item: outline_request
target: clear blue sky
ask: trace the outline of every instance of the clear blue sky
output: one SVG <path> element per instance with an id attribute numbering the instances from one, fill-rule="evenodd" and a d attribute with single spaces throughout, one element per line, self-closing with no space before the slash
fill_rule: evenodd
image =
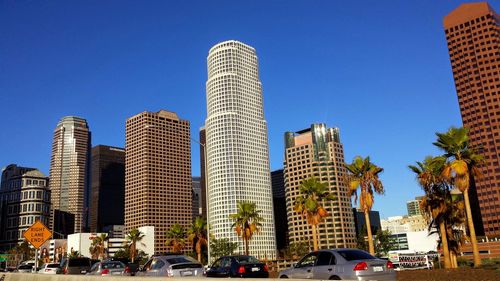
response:
<path id="1" fill-rule="evenodd" d="M 271 169 L 281 169 L 283 158 L 283 132 L 304 129 L 316 121 L 339 127 L 347 161 L 351 161 L 355 155 L 370 155 L 375 163 L 385 168 L 382 178 L 387 194 L 376 198 L 374 209 L 380 210 L 382 217 L 406 214 L 406 201 L 422 193 L 406 166 L 437 151 L 431 145 L 436 131 L 444 131 L 451 126 L 460 126 L 461 122 L 441 18 L 463 1 L 233 1 L 46 1 L 2 0 L 0 4 L 0 167 L 11 163 L 38 168 L 48 175 L 53 130 L 61 116 L 75 115 L 87 118 L 92 132 L 92 145 L 103 144 L 124 147 L 125 119 L 142 111 L 170 110 L 191 122 L 192 135 L 196 138 L 206 116 L 205 82 L 206 78 L 206 58 L 209 48 L 220 41 L 235 39 L 255 47 L 260 61 L 260 73 L 264 91 L 264 108 L 269 130 Z M 197 144 L 192 144 L 193 175 L 199 175 L 199 152 Z M 493 8 L 500 9 L 499 1 L 491 1 Z"/>

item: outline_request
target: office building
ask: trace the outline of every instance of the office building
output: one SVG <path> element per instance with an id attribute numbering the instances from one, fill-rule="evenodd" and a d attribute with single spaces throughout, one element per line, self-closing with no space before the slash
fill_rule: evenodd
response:
<path id="1" fill-rule="evenodd" d="M 285 132 L 285 151 L 284 172 L 288 227 L 290 242 L 307 242 L 303 239 L 312 239 L 312 232 L 311 227 L 302 215 L 294 211 L 295 200 L 301 195 L 299 191 L 302 182 L 306 179 L 313 177 L 319 181 L 328 185 L 329 192 L 335 196 L 334 200 L 323 202 L 324 209 L 330 214 L 318 226 L 318 245 L 320 249 L 339 248 L 350 248 L 356 246 L 356 235 L 351 200 L 348 194 L 348 188 L 343 180 L 346 173 L 343 148 L 340 139 L 338 128 L 327 128 L 325 124 L 312 124 L 311 127 L 297 132 Z"/>
<path id="2" fill-rule="evenodd" d="M 459 105 L 464 127 L 469 128 L 470 145 L 479 149 L 487 161 L 480 168 L 482 176 L 475 179 L 475 183 L 472 184 L 469 192 L 472 214 L 477 235 L 500 236 L 500 206 L 498 202 L 500 198 L 500 135 L 500 100 L 500 38 L 500 17 L 487 2 L 478 2 L 476 3 L 464 3 L 444 17 L 444 26 Z"/>
<path id="3" fill-rule="evenodd" d="M 237 242 L 239 246 L 236 252 L 243 253 L 244 249 L 243 243 L 231 226 L 233 222 L 229 219 L 229 215 L 237 212 L 237 203 L 241 201 L 249 201 L 255 203 L 263 219 L 260 232 L 253 237 L 250 242 L 250 254 L 260 258 L 273 259 L 276 255 L 276 248 L 268 147 L 267 124 L 264 118 L 262 95 L 262 85 L 259 78 L 258 60 L 255 49 L 243 43 L 231 40 L 219 43 L 210 49 L 207 60 L 208 68 L 208 79 L 206 83 L 207 103 L 207 118 L 205 124 L 206 136 L 208 185 L 207 183 L 208 203 L 208 222 L 210 226 L 210 231 L 216 239 L 227 238 L 233 242 Z"/>
<path id="4" fill-rule="evenodd" d="M 415 197 L 415 199 L 413 200 L 407 201 L 407 208 L 408 216 L 421 215 L 422 215 L 421 208 L 420 210 L 420 205 L 424 197 L 425 196 L 418 196 L 420 197 Z"/>
<path id="5" fill-rule="evenodd" d="M 356 234 L 359 238 L 360 235 L 366 236 L 367 234 L 366 221 L 364 212 L 361 209 L 353 208 L 354 221 L 356 230 Z M 378 211 L 371 210 L 370 212 L 369 210 L 369 216 L 372 234 L 375 235 L 380 228 L 381 230 L 381 223 L 380 216 Z"/>
<path id="6" fill-rule="evenodd" d="M 197 217 L 202 216 L 202 203 L 201 198 L 202 200 L 201 191 L 201 178 L 199 177 L 193 177 L 192 180 L 192 212 L 193 220 Z"/>
<path id="7" fill-rule="evenodd" d="M 51 226 L 49 226 L 58 236 L 54 238 L 64 238 L 69 234 L 81 232 L 87 228 L 88 224 L 89 190 L 89 174 L 91 134 L 86 120 L 82 118 L 71 116 L 67 116 L 62 118 L 54 131 L 53 140 L 49 180 L 49 185 L 51 192 Z"/>
<path id="8" fill-rule="evenodd" d="M 143 112 L 127 119 L 126 124 L 125 210 L 125 224 L 126 232 L 133 228 L 148 226 L 153 226 L 155 231 L 154 238 L 154 253 L 172 252 L 171 248 L 165 245 L 166 233 L 175 223 L 187 228 L 191 224 L 192 216 L 192 191 L 190 137 L 190 125 L 188 121 L 179 119 L 176 113 L 161 110 L 157 112 Z"/>
<path id="9" fill-rule="evenodd" d="M 414 232 L 427 231 L 429 223 L 422 215 L 417 215 L 413 216 L 395 216 L 380 220 L 380 224 L 383 230 L 387 230 L 393 233 Z"/>
<path id="10" fill-rule="evenodd" d="M 47 225 L 50 217 L 50 191 L 48 187 L 48 178 L 38 170 L 33 168 L 20 167 L 14 164 L 6 166 L 2 171 L 0 190 L 0 250 L 5 251 L 13 247 L 24 240 L 23 233 L 38 220 Z"/>
<path id="11" fill-rule="evenodd" d="M 125 149 L 103 145 L 99 145 L 92 148 L 91 153 L 91 191 L 90 214 L 90 228 L 91 232 L 104 232 L 104 227 L 114 225 L 124 225 L 124 219 L 125 183 Z"/>
<path id="12" fill-rule="evenodd" d="M 271 177 L 273 200 L 273 204 L 275 219 L 275 223 L 276 241 L 277 249 L 282 252 L 288 245 L 288 225 L 286 219 L 287 214 L 286 209 L 286 203 L 285 190 L 283 169 L 271 171 Z"/>

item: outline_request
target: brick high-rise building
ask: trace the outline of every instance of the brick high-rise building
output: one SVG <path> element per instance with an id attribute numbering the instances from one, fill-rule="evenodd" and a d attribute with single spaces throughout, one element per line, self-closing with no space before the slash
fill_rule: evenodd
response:
<path id="1" fill-rule="evenodd" d="M 155 231 L 154 248 L 154 253 L 167 252 L 172 252 L 171 248 L 165 245 L 167 231 L 173 224 L 179 224 L 186 228 L 191 224 L 192 216 L 192 190 L 190 140 L 190 128 L 189 121 L 179 119 L 177 114 L 163 110 L 157 112 L 142 112 L 126 120 L 126 157 L 125 180 L 125 225 L 127 230 L 144 226 L 154 226 Z"/>
<path id="2" fill-rule="evenodd" d="M 318 245 L 320 249 L 341 248 L 351 248 L 356 246 L 356 234 L 351 199 L 348 193 L 348 188 L 342 179 L 346 173 L 344 158 L 343 146 L 340 142 L 339 132 L 337 128 L 328 128 L 323 124 L 314 124 L 309 128 L 295 133 L 291 132 L 285 133 L 285 155 L 284 168 L 285 188 L 289 237 L 291 243 L 306 242 L 312 237 L 311 227 L 302 215 L 294 211 L 294 202 L 300 195 L 299 189 L 303 180 L 313 177 L 319 181 L 328 184 L 329 192 L 337 198 L 322 204 L 329 214 L 318 226 Z"/>
<path id="3" fill-rule="evenodd" d="M 124 219 L 125 183 L 125 149 L 103 145 L 97 145 L 91 149 L 91 185 L 90 220 L 90 232 L 102 232 L 105 226 L 120 225 L 124 225 Z"/>
<path id="4" fill-rule="evenodd" d="M 477 3 L 464 3 L 444 17 L 444 25 L 455 85 L 464 127 L 469 128 L 471 145 L 482 148 L 482 152 L 487 163 L 481 167 L 482 177 L 477 178 L 469 193 L 471 200 L 471 210 L 481 210 L 473 215 L 477 235 L 482 235 L 481 216 L 485 234 L 489 236 L 496 236 L 500 235 L 500 188 L 500 88 L 500 16 L 485 2 Z"/>
<path id="5" fill-rule="evenodd" d="M 49 181 L 49 185 L 51 192 L 51 228 L 59 238 L 66 235 L 85 231 L 88 225 L 89 184 L 89 163 L 91 136 L 88 125 L 85 119 L 72 116 L 68 116 L 62 118 L 54 131 Z"/>

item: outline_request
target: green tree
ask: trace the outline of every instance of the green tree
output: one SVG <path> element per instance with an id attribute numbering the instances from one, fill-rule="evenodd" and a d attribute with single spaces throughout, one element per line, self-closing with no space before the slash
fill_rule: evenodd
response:
<path id="1" fill-rule="evenodd" d="M 238 243 L 234 242 L 231 242 L 228 238 L 216 239 L 213 237 L 211 237 L 210 242 L 211 257 L 214 261 L 215 260 L 222 256 L 232 255 L 234 252 L 238 247 Z"/>
<path id="2" fill-rule="evenodd" d="M 359 233 L 357 236 L 357 241 L 356 239 L 357 244 L 356 248 L 366 251 L 370 250 L 368 248 L 368 246 L 366 237 L 367 235 L 367 230 L 365 225 L 363 225 L 363 226 L 359 232 Z"/>
<path id="3" fill-rule="evenodd" d="M 394 241 L 391 237 L 391 232 L 388 230 L 383 230 L 379 228 L 376 233 L 375 236 L 375 252 L 377 257 L 386 257 L 388 253 L 388 252 L 392 250 L 394 246 Z"/>
<path id="4" fill-rule="evenodd" d="M 119 250 L 115 252 L 114 257 L 119 258 L 130 258 L 131 255 L 130 248 L 128 245 L 126 245 Z M 140 264 L 144 263 L 148 258 L 148 256 L 145 252 L 141 250 L 137 250 L 136 253 L 134 262 L 136 262 Z"/>
<path id="5" fill-rule="evenodd" d="M 379 174 L 383 171 L 383 169 L 372 163 L 369 157 L 363 158 L 359 156 L 356 156 L 351 164 L 346 164 L 347 173 L 346 180 L 348 184 L 350 192 L 350 195 L 354 197 L 355 203 L 357 200 L 357 190 L 360 189 L 360 208 L 364 212 L 367 229 L 368 242 L 368 246 L 370 254 L 374 255 L 375 253 L 371 228 L 371 225 L 369 217 L 369 213 L 372 208 L 374 201 L 373 193 L 384 194 L 383 184 L 379 178 Z"/>
<path id="6" fill-rule="evenodd" d="M 186 232 L 182 226 L 178 224 L 174 224 L 167 232 L 167 239 L 165 243 L 167 246 L 171 246 L 174 253 L 180 253 L 182 250 L 185 244 Z"/>
<path id="7" fill-rule="evenodd" d="M 106 257 L 107 250 L 106 245 L 107 240 L 108 242 L 108 236 L 106 233 L 102 233 L 92 239 L 92 242 L 90 247 L 89 250 L 92 256 L 92 258 L 103 259 Z"/>
<path id="8" fill-rule="evenodd" d="M 309 252 L 309 246 L 307 242 L 302 241 L 300 242 L 290 243 L 285 249 L 284 253 L 287 258 L 297 259 L 302 256 L 303 256 Z"/>
<path id="9" fill-rule="evenodd" d="M 132 228 L 126 235 L 126 243 L 129 248 L 130 258 L 133 264 L 135 260 L 137 253 L 137 243 L 140 243 L 140 241 L 144 238 L 144 234 L 136 228 Z M 142 242 L 141 244 L 145 245 L 143 243 Z"/>
<path id="10" fill-rule="evenodd" d="M 407 166 L 416 174 L 416 179 L 426 194 L 421 204 L 421 210 L 423 210 L 425 215 L 430 220 L 429 229 L 436 227 L 439 231 L 444 258 L 444 264 L 445 268 L 451 268 L 451 262 L 448 243 L 446 227 L 446 218 L 447 206 L 446 201 L 449 196 L 450 185 L 447 179 L 441 175 L 446 163 L 446 159 L 443 157 L 433 157 L 429 156 L 425 158 L 424 162 L 417 162 L 416 165 Z"/>
<path id="11" fill-rule="evenodd" d="M 303 180 L 299 188 L 300 196 L 296 198 L 294 205 L 294 210 L 303 216 L 311 227 L 313 242 L 313 248 L 315 251 L 319 249 L 318 242 L 318 234 L 317 227 L 324 217 L 329 215 L 322 205 L 324 201 L 334 200 L 334 196 L 328 192 L 328 184 L 318 181 L 315 177 Z"/>
<path id="12" fill-rule="evenodd" d="M 188 239 L 193 245 L 195 249 L 197 256 L 198 261 L 202 263 L 202 248 L 207 246 L 208 241 L 207 240 L 207 224 L 205 220 L 201 217 L 196 217 L 196 218 L 193 223 L 188 230 Z"/>
<path id="13" fill-rule="evenodd" d="M 239 237 L 240 236 L 244 240 L 245 254 L 249 256 L 249 242 L 255 234 L 256 234 L 260 231 L 261 223 L 263 219 L 260 215 L 261 210 L 257 210 L 256 203 L 252 202 L 245 201 L 241 201 L 237 203 L 237 213 L 229 215 L 229 218 L 234 222 L 232 226 Z"/>
<path id="14" fill-rule="evenodd" d="M 484 157 L 477 152 L 477 148 L 471 146 L 469 142 L 468 129 L 463 127 L 459 128 L 452 127 L 446 133 L 436 133 L 437 139 L 433 144 L 445 152 L 444 156 L 448 159 L 448 164 L 443 172 L 444 177 L 452 180 L 454 185 L 462 192 L 464 197 L 468 228 L 473 251 L 474 263 L 474 267 L 479 267 L 481 263 L 477 242 L 468 193 L 471 182 L 481 175 L 479 167 L 484 161 Z"/>

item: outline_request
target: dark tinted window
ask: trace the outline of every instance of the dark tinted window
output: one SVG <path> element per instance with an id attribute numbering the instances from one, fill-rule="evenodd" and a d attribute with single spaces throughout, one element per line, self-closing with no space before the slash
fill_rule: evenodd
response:
<path id="1" fill-rule="evenodd" d="M 336 252 L 346 260 L 348 261 L 355 260 L 360 260 L 377 259 L 364 251 L 355 250 L 340 250 Z"/>
<path id="2" fill-rule="evenodd" d="M 119 262 L 109 262 L 107 263 L 103 263 L 102 266 L 103 269 L 107 269 L 120 268 L 120 269 L 125 267 L 125 265 L 123 263 Z"/>
<path id="3" fill-rule="evenodd" d="M 49 264 L 48 263 L 47 268 L 58 268 L 59 266 L 59 264 Z"/>
<path id="4" fill-rule="evenodd" d="M 197 261 L 193 259 L 189 259 L 188 257 L 171 257 L 173 258 L 168 258 L 166 259 L 168 263 L 173 264 L 181 263 L 192 262 L 196 262 L 197 264 Z"/>
<path id="5" fill-rule="evenodd" d="M 151 270 L 154 270 L 162 268 L 165 264 L 162 260 L 156 259 L 154 259 L 151 265 Z"/>
<path id="6" fill-rule="evenodd" d="M 212 268 L 217 268 L 221 267 L 222 261 L 222 259 L 219 259 L 213 263 L 211 267 Z"/>
<path id="7" fill-rule="evenodd" d="M 250 264 L 259 263 L 259 262 L 255 257 L 251 256 L 242 256 L 240 257 L 235 257 L 236 261 L 241 264 Z"/>
<path id="8" fill-rule="evenodd" d="M 22 265 L 17 268 L 19 269 L 32 269 L 32 266 L 30 265 Z"/>
<path id="9" fill-rule="evenodd" d="M 69 263 L 68 266 L 90 266 L 90 259 L 86 258 L 77 258 L 75 259 L 69 259 Z"/>
<path id="10" fill-rule="evenodd" d="M 322 266 L 327 265 L 334 264 L 336 263 L 331 263 L 331 259 L 333 258 L 333 254 L 329 252 L 320 252 L 318 255 L 318 260 L 317 258 L 316 266 Z"/>

